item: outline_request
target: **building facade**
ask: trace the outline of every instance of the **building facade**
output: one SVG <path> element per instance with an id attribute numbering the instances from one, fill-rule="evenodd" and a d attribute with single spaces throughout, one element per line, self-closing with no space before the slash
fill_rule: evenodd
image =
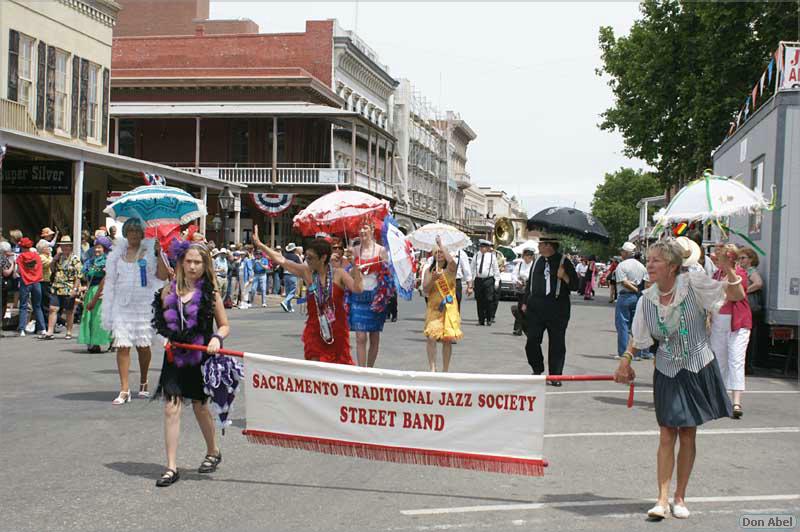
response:
<path id="1" fill-rule="evenodd" d="M 110 0 L 64 0 L 45 2 L 7 0 L 0 3 L 0 145 L 4 150 L 2 181 L 2 228 L 17 228 L 35 239 L 41 227 L 48 226 L 79 239 L 82 228 L 96 228 L 105 223 L 104 209 L 110 193 L 129 190 L 144 183 L 142 172 L 162 175 L 170 182 L 180 184 L 201 198 L 210 189 L 223 189 L 224 183 L 215 179 L 205 179 L 173 168 L 108 153 L 109 133 L 109 94 L 113 28 L 121 6 Z"/>

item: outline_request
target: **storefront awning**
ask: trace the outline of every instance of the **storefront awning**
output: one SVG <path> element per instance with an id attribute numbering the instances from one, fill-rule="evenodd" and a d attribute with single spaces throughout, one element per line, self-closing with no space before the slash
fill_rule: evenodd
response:
<path id="1" fill-rule="evenodd" d="M 30 135 L 11 130 L 0 128 L 0 145 L 6 145 L 10 148 L 26 151 L 36 154 L 72 161 L 82 161 L 87 164 L 91 164 L 119 170 L 137 173 L 141 172 L 160 175 L 166 178 L 168 184 L 188 184 L 196 186 L 205 186 L 212 190 L 222 190 L 226 185 L 234 192 L 240 192 L 247 187 L 218 179 L 203 176 L 195 173 L 182 170 L 169 166 L 119 155 L 100 150 L 95 150 L 47 138 Z"/>

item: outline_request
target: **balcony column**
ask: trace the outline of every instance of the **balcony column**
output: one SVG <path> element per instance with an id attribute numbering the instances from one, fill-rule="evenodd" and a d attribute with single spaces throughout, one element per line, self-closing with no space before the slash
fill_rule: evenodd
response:
<path id="1" fill-rule="evenodd" d="M 272 172 L 271 181 L 273 186 L 276 184 L 277 180 L 277 118 L 275 115 L 272 119 Z"/>
<path id="2" fill-rule="evenodd" d="M 351 153 L 350 184 L 355 186 L 355 174 L 356 158 L 357 128 L 356 117 L 351 120 L 352 124 L 351 135 Z"/>
<path id="3" fill-rule="evenodd" d="M 384 179 L 383 177 L 384 182 L 388 182 L 390 173 L 389 166 L 389 143 L 388 139 L 384 139 Z"/>
<path id="4" fill-rule="evenodd" d="M 200 162 L 200 125 L 201 117 L 195 117 L 195 160 L 194 164 L 195 168 L 199 168 Z"/>
<path id="5" fill-rule="evenodd" d="M 366 171 L 368 182 L 368 190 L 372 190 L 371 186 L 372 184 L 371 161 L 372 163 L 372 130 L 368 126 L 367 131 L 368 138 L 367 155 L 367 160 Z"/>
<path id="6" fill-rule="evenodd" d="M 207 216 L 200 216 L 200 223 L 199 230 L 207 239 L 206 230 L 207 230 L 206 223 Z M 204 185 L 201 188 L 201 196 L 200 198 L 203 204 L 207 206 L 208 192 L 208 187 Z"/>
<path id="7" fill-rule="evenodd" d="M 241 202 L 241 196 L 237 194 L 237 203 L 239 204 L 235 210 L 235 221 L 234 232 L 235 230 L 234 240 L 237 245 L 241 243 Z"/>
<path id="8" fill-rule="evenodd" d="M 82 227 L 83 203 L 84 177 L 85 164 L 83 160 L 73 161 L 73 219 L 72 236 L 73 240 L 76 244 L 73 248 L 73 252 L 79 257 L 81 252 L 81 246 L 80 248 Z"/>

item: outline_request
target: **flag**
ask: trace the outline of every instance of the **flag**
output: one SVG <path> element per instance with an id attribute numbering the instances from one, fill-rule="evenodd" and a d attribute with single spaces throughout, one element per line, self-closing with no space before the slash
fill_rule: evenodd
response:
<path id="1" fill-rule="evenodd" d="M 158 174 L 142 172 L 141 173 L 145 185 L 150 186 L 154 185 L 165 186 L 166 184 L 166 178 Z"/>
<path id="2" fill-rule="evenodd" d="M 0 145 L 0 170 L 2 170 L 2 165 L 7 149 L 6 145 L 2 144 L 4 145 Z"/>
<path id="3" fill-rule="evenodd" d="M 750 111 L 749 106 L 750 101 L 749 97 L 746 101 L 745 105 L 744 114 L 745 119 L 747 119 L 748 116 Z"/>
<path id="4" fill-rule="evenodd" d="M 737 116 L 736 122 L 736 126 L 737 128 L 739 127 L 742 116 L 743 111 L 741 110 L 740 110 Z"/>
<path id="5" fill-rule="evenodd" d="M 251 198 L 258 209 L 263 213 L 269 217 L 276 217 L 290 207 L 293 202 L 294 194 L 280 194 L 258 193 L 251 193 Z"/>
<path id="6" fill-rule="evenodd" d="M 756 101 L 758 89 L 758 84 L 756 84 L 753 89 L 752 94 L 753 108 L 755 111 L 756 105 Z"/>
<path id="7" fill-rule="evenodd" d="M 767 72 L 768 70 L 768 80 L 767 78 L 768 83 L 771 83 L 773 68 L 775 64 L 775 60 L 773 56 L 770 61 L 768 65 Z"/>
<path id="8" fill-rule="evenodd" d="M 766 72 L 764 72 L 761 77 L 760 80 L 760 93 L 763 97 L 765 81 Z"/>

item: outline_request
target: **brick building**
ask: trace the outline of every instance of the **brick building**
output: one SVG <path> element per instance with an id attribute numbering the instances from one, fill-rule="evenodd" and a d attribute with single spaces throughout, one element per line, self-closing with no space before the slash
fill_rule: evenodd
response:
<path id="1" fill-rule="evenodd" d="M 119 27 L 124 35 L 114 37 L 111 81 L 112 151 L 183 168 L 197 174 L 247 186 L 250 193 L 294 193 L 295 203 L 272 226 L 277 242 L 292 239 L 291 217 L 310 201 L 337 186 L 357 188 L 391 200 L 395 198 L 393 166 L 395 139 L 388 129 L 391 92 L 397 84 L 371 51 L 352 34 L 341 30 L 333 20 L 307 21 L 304 32 L 276 34 L 241 33 L 214 35 L 206 31 L 216 23 L 208 20 L 208 0 L 150 2 L 123 0 Z M 253 224 L 266 222 L 250 201 L 240 201 L 231 235 L 213 235 L 223 241 L 248 239 Z M 175 18 L 185 17 L 181 26 L 174 19 L 160 24 L 126 22 L 126 16 L 162 20 L 168 17 L 147 16 L 154 10 L 175 9 Z M 210 198 L 209 209 L 214 216 L 217 202 Z M 165 35 L 168 30 L 182 34 Z"/>

